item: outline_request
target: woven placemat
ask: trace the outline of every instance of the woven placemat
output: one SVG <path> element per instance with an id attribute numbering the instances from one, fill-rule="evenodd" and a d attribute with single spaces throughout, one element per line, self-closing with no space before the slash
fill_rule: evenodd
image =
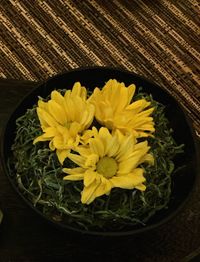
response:
<path id="1" fill-rule="evenodd" d="M 1 39 L 0 46 L 2 55 L 0 60 L 1 66 L 0 76 L 6 78 L 24 79 L 41 81 L 51 76 L 73 68 L 95 65 L 118 67 L 124 68 L 144 76 L 163 86 L 184 106 L 193 122 L 196 129 L 200 134 L 200 88 L 199 69 L 200 53 L 198 40 L 200 33 L 199 20 L 200 7 L 197 0 L 156 0 L 152 1 L 144 0 L 131 1 L 121 0 L 100 1 L 89 0 L 85 1 L 51 0 L 47 1 L 7 0 L 0 0 Z"/>

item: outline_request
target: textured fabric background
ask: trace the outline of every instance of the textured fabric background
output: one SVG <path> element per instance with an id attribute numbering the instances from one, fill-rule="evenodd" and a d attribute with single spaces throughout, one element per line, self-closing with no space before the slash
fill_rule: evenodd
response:
<path id="1" fill-rule="evenodd" d="M 36 0 L 32 1 L 26 0 L 0 0 L 1 40 L 0 44 L 1 52 L 0 64 L 1 62 L 0 77 L 9 78 L 35 80 L 44 80 L 53 75 L 74 68 L 93 65 L 121 67 L 144 76 L 165 87 L 185 108 L 194 122 L 196 130 L 200 133 L 200 84 L 199 71 L 200 51 L 199 46 L 200 24 L 200 7 L 197 0 L 134 0 L 119 0 L 101 1 L 89 0 L 85 1 L 53 0 Z"/>

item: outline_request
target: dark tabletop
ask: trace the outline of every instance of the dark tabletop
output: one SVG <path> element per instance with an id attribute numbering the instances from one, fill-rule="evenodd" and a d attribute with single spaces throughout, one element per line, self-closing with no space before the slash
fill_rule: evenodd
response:
<path id="1" fill-rule="evenodd" d="M 189 199 L 178 215 L 160 228 L 149 232 L 139 236 L 118 238 L 99 238 L 80 235 L 69 232 L 64 232 L 54 227 L 43 220 L 28 207 L 15 192 L 11 186 L 1 167 L 0 172 L 0 206 L 3 211 L 4 215 L 3 223 L 0 227 L 0 261 L 82 261 L 84 258 L 87 261 L 183 261 L 192 261 L 190 260 L 199 261 L 197 255 L 200 254 L 200 196 L 199 192 L 200 178 L 197 179 L 197 183 Z M 34 82 L 26 81 L 7 80 L 3 79 L 0 82 L 0 125 L 1 131 L 9 115 L 12 111 L 18 101 L 30 90 L 38 84 Z"/>

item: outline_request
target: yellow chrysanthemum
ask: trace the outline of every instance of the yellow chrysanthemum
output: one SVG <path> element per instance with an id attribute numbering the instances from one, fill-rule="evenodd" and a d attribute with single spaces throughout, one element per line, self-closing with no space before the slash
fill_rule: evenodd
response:
<path id="1" fill-rule="evenodd" d="M 146 188 L 144 184 L 145 178 L 143 175 L 144 170 L 142 168 L 138 167 L 141 163 L 146 162 L 153 164 L 153 159 L 152 155 L 148 153 L 150 147 L 148 146 L 147 141 L 138 143 L 132 134 L 125 136 L 118 130 L 112 135 L 107 128 L 103 127 L 98 131 L 94 127 L 94 137 L 90 139 L 88 145 L 78 146 L 76 149 L 77 154 L 70 153 L 68 157 L 79 166 L 76 168 L 63 168 L 63 171 L 69 175 L 64 177 L 65 180 L 83 180 L 84 186 L 81 198 L 81 202 L 85 204 L 89 204 L 96 198 L 105 194 L 109 194 L 112 188 L 117 187 L 125 189 L 131 189 L 135 188 L 139 190 L 144 191 Z"/>
<path id="2" fill-rule="evenodd" d="M 114 79 L 114 80 L 110 79 L 105 85 L 102 89 L 96 88 L 95 89 L 89 100 L 91 103 L 95 105 L 95 117 L 100 124 L 104 125 L 111 130 L 120 129 L 124 134 L 131 133 L 137 137 L 146 137 L 155 131 L 154 126 L 153 118 L 150 116 L 154 109 L 151 107 L 150 109 L 150 102 L 146 101 L 145 99 L 141 99 L 132 103 L 131 102 L 133 96 L 135 91 L 135 86 L 136 85 L 132 84 L 127 87 L 122 83 L 120 83 Z"/>
<path id="3" fill-rule="evenodd" d="M 50 141 L 49 146 L 51 150 L 56 150 L 57 155 L 60 162 L 62 164 L 64 160 L 72 149 L 79 144 L 81 137 L 82 132 L 90 126 L 93 120 L 94 116 L 94 106 L 87 101 L 87 93 L 85 87 L 82 87 L 79 82 L 76 82 L 71 90 L 67 90 L 63 96 L 57 91 L 53 91 L 51 94 L 51 98 L 47 103 L 39 99 L 37 110 L 37 114 L 40 121 L 41 127 L 44 133 L 38 137 L 34 140 L 34 144 L 40 141 Z"/>

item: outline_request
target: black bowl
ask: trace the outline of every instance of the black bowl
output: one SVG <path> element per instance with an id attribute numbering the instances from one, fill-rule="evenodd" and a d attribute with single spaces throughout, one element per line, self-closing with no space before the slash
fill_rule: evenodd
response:
<path id="1" fill-rule="evenodd" d="M 16 191 L 29 206 L 42 217 L 60 228 L 91 235 L 112 236 L 133 235 L 156 228 L 166 222 L 176 214 L 177 214 L 186 202 L 193 188 L 197 174 L 197 168 L 200 164 L 197 154 L 197 143 L 193 129 L 183 109 L 174 98 L 159 86 L 140 76 L 130 72 L 118 69 L 102 67 L 92 67 L 94 68 L 76 69 L 53 77 L 30 92 L 19 104 L 11 115 L 4 129 L 2 138 L 1 157 L 4 171 Z M 72 227 L 72 226 L 55 222 L 45 216 L 28 201 L 18 189 L 14 180 L 10 177 L 7 165 L 7 160 L 12 153 L 11 149 L 14 139 L 16 126 L 15 123 L 16 119 L 25 113 L 27 109 L 32 107 L 38 100 L 38 96 L 46 97 L 55 89 L 60 89 L 71 88 L 74 83 L 78 81 L 83 85 L 90 88 L 92 90 L 97 86 L 103 86 L 108 79 L 116 79 L 128 85 L 135 82 L 136 87 L 143 87 L 143 91 L 147 93 L 152 94 L 154 99 L 166 106 L 166 115 L 174 132 L 173 136 L 178 144 L 185 144 L 185 151 L 178 159 L 176 165 L 183 164 L 186 166 L 173 178 L 171 198 L 167 208 L 158 212 L 148 221 L 146 226 L 135 226 L 128 231 L 118 232 L 106 232 L 86 231 Z"/>

